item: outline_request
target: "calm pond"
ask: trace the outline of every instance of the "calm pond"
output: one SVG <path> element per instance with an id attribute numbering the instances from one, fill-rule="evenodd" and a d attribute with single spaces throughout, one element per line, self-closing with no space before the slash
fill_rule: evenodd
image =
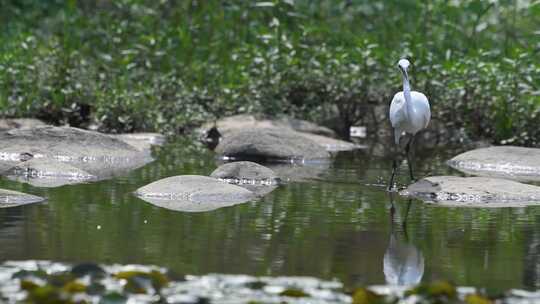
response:
<path id="1" fill-rule="evenodd" d="M 1 179 L 0 187 L 48 197 L 48 202 L 20 207 L 0 209 L 0 261 L 38 259 L 67 262 L 132 263 L 161 265 L 179 273 L 193 274 L 222 273 L 261 275 L 308 275 L 325 279 L 338 278 L 348 286 L 382 284 L 389 280 L 405 281 L 447 279 L 459 285 L 480 286 L 496 291 L 512 288 L 536 289 L 540 287 L 540 207 L 487 209 L 473 208 L 448 208 L 411 201 L 405 229 L 399 223 L 405 216 L 409 200 L 397 197 L 393 227 L 390 220 L 390 198 L 383 185 L 390 173 L 390 159 L 379 156 L 373 149 L 338 154 L 328 167 L 311 170 L 315 175 L 281 186 L 260 200 L 201 213 L 186 213 L 156 207 L 132 195 L 137 188 L 163 177 L 186 174 L 209 175 L 218 164 L 213 153 L 198 145 L 179 140 L 154 151 L 156 161 L 125 176 L 95 183 L 46 189 Z M 418 176 L 456 173 L 443 163 L 451 156 L 442 152 L 434 152 L 429 155 L 418 155 Z M 399 182 L 408 182 L 404 165 Z M 397 260 L 385 264 L 385 254 Z"/>

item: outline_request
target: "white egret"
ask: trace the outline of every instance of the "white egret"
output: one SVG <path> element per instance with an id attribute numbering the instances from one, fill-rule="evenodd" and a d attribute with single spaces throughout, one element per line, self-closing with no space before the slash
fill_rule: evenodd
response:
<path id="1" fill-rule="evenodd" d="M 400 138 L 404 133 L 408 133 L 412 135 L 408 141 L 405 148 L 410 175 L 411 180 L 414 180 L 411 161 L 409 155 L 410 147 L 416 133 L 428 126 L 431 117 L 429 101 L 425 95 L 419 92 L 411 90 L 407 69 L 411 63 L 406 59 L 399 59 L 398 66 L 402 74 L 403 82 L 403 90 L 395 94 L 391 102 L 389 113 L 391 124 L 394 130 L 395 143 L 399 147 Z M 397 162 L 394 158 L 392 174 L 388 188 L 392 189 L 397 168 Z"/>

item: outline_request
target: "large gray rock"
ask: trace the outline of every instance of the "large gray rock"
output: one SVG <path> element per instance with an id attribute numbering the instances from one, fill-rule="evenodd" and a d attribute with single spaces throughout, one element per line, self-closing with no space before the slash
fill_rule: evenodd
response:
<path id="1" fill-rule="evenodd" d="M 292 133 L 292 131 L 296 131 L 296 134 L 311 140 L 325 147 L 329 152 L 346 151 L 365 148 L 364 146 L 341 140 L 335 139 L 336 135 L 331 129 L 306 121 L 288 117 L 284 117 L 277 119 L 258 119 L 251 115 L 237 115 L 226 117 L 219 120 L 215 123 L 206 123 L 200 130 L 202 134 L 208 134 L 213 126 L 216 126 L 220 134 L 225 138 L 239 131 L 245 130 L 266 129 L 276 129 L 280 132 Z"/>
<path id="2" fill-rule="evenodd" d="M 0 160 L 0 175 L 4 175 L 7 171 L 14 167 L 17 163 L 15 162 L 4 162 Z"/>
<path id="3" fill-rule="evenodd" d="M 219 179 L 228 183 L 240 186 L 253 192 L 260 196 L 267 194 L 276 188 L 279 183 L 279 179 L 275 173 L 271 169 L 253 162 L 245 161 L 239 161 L 237 162 L 225 163 L 212 172 L 210 176 Z"/>
<path id="4" fill-rule="evenodd" d="M 85 171 L 100 178 L 105 178 L 137 168 L 153 160 L 148 153 L 143 153 L 132 146 L 120 140 L 106 134 L 69 127 L 59 127 L 45 126 L 32 128 L 14 129 L 0 133 L 0 141 L 2 145 L 0 149 L 0 162 L 4 166 L 15 165 L 19 162 L 31 159 L 41 159 L 45 161 L 56 161 L 69 164 Z"/>
<path id="5" fill-rule="evenodd" d="M 274 120 L 274 124 L 278 127 L 290 128 L 296 131 L 301 132 L 321 135 L 329 137 L 337 137 L 336 133 L 332 130 L 326 127 L 315 124 L 315 123 L 290 117 L 284 116 Z"/>
<path id="6" fill-rule="evenodd" d="M 0 130 L 3 130 L 1 131 L 17 128 L 30 128 L 44 126 L 48 125 L 46 124 L 40 120 L 32 118 L 14 118 L 12 119 L 0 119 Z"/>
<path id="7" fill-rule="evenodd" d="M 466 173 L 476 175 L 492 177 L 499 177 L 513 179 L 521 181 L 540 181 L 540 149 L 511 146 L 497 146 L 477 149 L 463 153 L 449 160 L 448 164 L 452 167 Z"/>
<path id="8" fill-rule="evenodd" d="M 45 199 L 37 196 L 19 192 L 5 189 L 0 189 L 0 208 L 14 207 L 27 204 L 36 203 L 44 201 Z"/>
<path id="9" fill-rule="evenodd" d="M 318 159 L 324 159 L 330 156 L 324 147 L 311 140 L 306 138 L 291 130 L 270 128 L 263 129 L 250 129 L 234 132 L 227 136 L 220 142 L 215 151 L 222 156 L 234 159 L 253 159 L 266 161 L 271 160 L 295 160 Z"/>
<path id="10" fill-rule="evenodd" d="M 484 177 L 433 176 L 425 178 L 411 185 L 400 194 L 419 198 L 425 201 L 444 205 L 464 207 L 518 207 L 532 205 L 540 205 L 540 187 L 521 183 L 504 179 Z"/>
<path id="11" fill-rule="evenodd" d="M 182 175 L 165 178 L 149 184 L 136 190 L 135 195 L 148 202 L 157 206 L 177 211 L 192 212 L 197 212 L 208 211 L 220 208 L 234 205 L 246 202 L 255 198 L 256 196 L 253 192 L 238 186 L 226 183 L 215 178 L 205 176 L 189 175 Z"/>
<path id="12" fill-rule="evenodd" d="M 156 133 L 129 133 L 123 134 L 110 135 L 134 147 L 140 151 L 149 151 L 152 146 L 162 146 L 165 142 L 165 138 L 162 134 Z"/>
<path id="13" fill-rule="evenodd" d="M 312 140 L 318 144 L 322 146 L 329 152 L 349 151 L 361 149 L 365 149 L 366 147 L 365 145 L 361 145 L 341 140 L 325 136 L 315 134 L 305 133 L 299 133 L 298 134 L 308 139 Z"/>
<path id="14" fill-rule="evenodd" d="M 295 130 L 295 131 L 322 135 L 330 137 L 337 137 L 334 131 L 326 127 L 324 127 L 308 121 L 293 118 L 285 116 L 277 119 L 257 119 L 255 116 L 246 114 L 241 114 L 222 118 L 216 121 L 215 124 L 220 132 L 224 135 L 230 132 L 244 129 L 265 128 L 283 128 Z M 214 126 L 214 122 L 209 122 L 201 127 L 201 131 L 206 131 Z"/>
<path id="15" fill-rule="evenodd" d="M 73 166 L 68 163 L 64 163 L 50 159 L 38 158 L 18 163 L 6 172 L 4 173 L 9 179 L 30 184 L 37 187 L 56 187 L 69 184 L 75 184 L 97 180 L 97 177 L 83 170 Z"/>

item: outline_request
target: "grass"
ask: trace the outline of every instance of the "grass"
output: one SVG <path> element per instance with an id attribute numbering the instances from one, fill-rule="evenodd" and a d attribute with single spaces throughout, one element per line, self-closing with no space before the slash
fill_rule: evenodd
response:
<path id="1" fill-rule="evenodd" d="M 392 95 L 400 89 L 400 77 L 394 65 L 401 56 L 410 57 L 413 63 L 413 86 L 430 97 L 434 118 L 447 128 L 461 129 L 471 138 L 506 144 L 539 145 L 540 134 L 540 63 L 536 59 L 540 52 L 540 3 L 536 1 L 431 1 L 427 4 L 419 0 L 387 1 L 276 0 L 270 1 L 144 1 L 140 0 L 60 1 L 7 0 L 0 13 L 0 21 L 5 29 L 0 35 L 0 115 L 7 117 L 34 116 L 52 123 L 86 127 L 92 124 L 107 132 L 156 131 L 172 134 L 186 133 L 206 120 L 237 113 L 287 114 L 329 125 L 345 136 L 349 126 L 356 124 L 373 125 L 372 108 L 389 104 Z"/>

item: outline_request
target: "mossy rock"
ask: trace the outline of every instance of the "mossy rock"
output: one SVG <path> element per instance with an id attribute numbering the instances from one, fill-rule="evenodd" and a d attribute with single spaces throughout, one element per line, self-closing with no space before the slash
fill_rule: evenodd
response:
<path id="1" fill-rule="evenodd" d="M 27 297 L 23 303 L 44 304 L 70 304 L 74 303 L 68 295 L 62 293 L 59 288 L 47 284 L 47 285 L 36 287 L 29 291 Z"/>
<path id="2" fill-rule="evenodd" d="M 160 289 L 164 287 L 168 284 L 169 280 L 165 275 L 158 271 L 154 271 L 149 272 L 137 271 L 130 271 L 120 272 L 114 275 L 118 279 L 125 279 L 127 283 L 124 288 L 125 291 L 129 293 L 148 293 L 148 287 L 152 287 L 155 291 L 159 291 Z"/>
<path id="3" fill-rule="evenodd" d="M 88 275 L 92 277 L 90 278 L 102 278 L 105 276 L 105 272 L 102 267 L 94 263 L 83 263 L 76 265 L 71 269 L 71 273 L 77 278 L 82 277 Z"/>
<path id="4" fill-rule="evenodd" d="M 470 304 L 492 304 L 495 302 L 490 299 L 481 295 L 475 294 L 470 294 L 465 297 L 465 303 Z"/>
<path id="5" fill-rule="evenodd" d="M 267 283 L 260 281 L 255 281 L 247 283 L 246 282 L 246 287 L 247 287 L 254 290 L 260 290 L 264 288 L 267 284 Z"/>
<path id="6" fill-rule="evenodd" d="M 91 284 L 86 287 L 86 293 L 90 295 L 99 295 L 103 294 L 106 290 L 106 287 L 102 284 L 98 282 L 92 282 Z"/>
<path id="7" fill-rule="evenodd" d="M 429 299 L 446 299 L 453 300 L 457 298 L 457 292 L 456 287 L 452 284 L 446 281 L 438 281 L 440 282 L 435 282 L 428 284 L 421 284 L 413 288 L 406 291 L 405 296 L 416 295 L 422 296 Z"/>
<path id="8" fill-rule="evenodd" d="M 383 296 L 365 288 L 358 288 L 353 292 L 352 297 L 352 303 L 355 304 L 380 304 L 387 303 L 387 302 Z"/>
<path id="9" fill-rule="evenodd" d="M 67 293 L 81 293 L 86 292 L 87 288 L 87 286 L 77 281 L 73 281 L 66 283 L 62 288 L 63 291 Z"/>
<path id="10" fill-rule="evenodd" d="M 21 270 L 13 274 L 12 277 L 14 279 L 27 279 L 35 277 L 38 278 L 42 279 L 46 279 L 48 278 L 48 274 L 43 270 L 39 269 L 40 270 L 31 271 L 25 270 Z"/>
<path id="11" fill-rule="evenodd" d="M 48 276 L 47 278 L 47 282 L 51 285 L 60 288 L 62 288 L 67 285 L 71 283 L 76 279 L 71 273 L 72 272 L 58 272 L 60 273 L 55 273 Z"/>
<path id="12" fill-rule="evenodd" d="M 20 288 L 23 290 L 31 292 L 33 290 L 39 287 L 39 285 L 34 282 L 30 280 L 24 280 L 24 279 L 20 281 Z"/>
<path id="13" fill-rule="evenodd" d="M 309 297 L 309 294 L 301 290 L 297 289 L 286 289 L 280 293 L 280 296 L 292 297 L 296 298 Z"/>
<path id="14" fill-rule="evenodd" d="M 127 302 L 127 298 L 119 293 L 114 292 L 105 295 L 100 299 L 99 304 L 123 304 Z"/>

